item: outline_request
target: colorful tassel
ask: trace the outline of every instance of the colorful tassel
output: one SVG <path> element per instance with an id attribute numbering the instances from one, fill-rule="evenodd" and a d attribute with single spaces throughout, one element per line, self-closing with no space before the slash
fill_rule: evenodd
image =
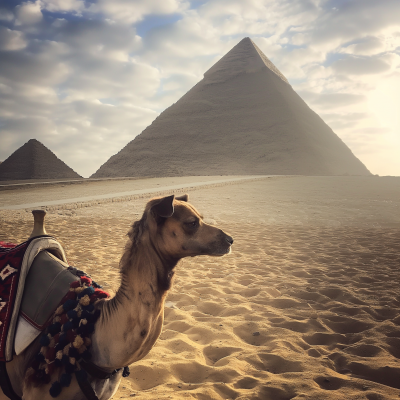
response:
<path id="1" fill-rule="evenodd" d="M 88 285 L 90 285 L 92 283 L 92 279 L 86 276 L 82 276 L 80 279 L 81 283 Z"/>
<path id="2" fill-rule="evenodd" d="M 60 331 L 61 327 L 61 323 L 60 322 L 56 322 L 48 327 L 48 333 L 49 333 L 53 336 Z"/>
<path id="3" fill-rule="evenodd" d="M 64 368 L 59 381 L 53 382 L 50 389 L 50 395 L 55 398 L 61 393 L 63 387 L 67 387 L 71 384 L 72 373 L 76 374 L 77 379 L 86 379 L 86 372 L 80 369 L 79 360 L 88 360 L 92 357 L 88 348 L 91 344 L 90 336 L 94 330 L 94 325 L 100 315 L 100 310 L 95 310 L 94 304 L 110 295 L 99 289 L 102 287 L 94 282 L 82 272 L 75 269 L 76 273 L 80 276 L 80 280 L 71 283 L 70 288 L 64 299 L 64 303 L 57 308 L 54 314 L 52 323 L 47 329 L 47 334 L 40 337 L 41 351 L 35 357 L 30 369 L 29 379 L 37 383 L 50 383 L 52 374 L 59 368 Z"/>
<path id="4" fill-rule="evenodd" d="M 70 299 L 63 304 L 63 308 L 66 313 L 68 311 L 75 308 L 78 303 L 76 300 Z"/>

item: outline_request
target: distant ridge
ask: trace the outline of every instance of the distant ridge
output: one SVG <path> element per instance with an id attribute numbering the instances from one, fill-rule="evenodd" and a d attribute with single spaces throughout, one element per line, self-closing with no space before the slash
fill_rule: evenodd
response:
<path id="1" fill-rule="evenodd" d="M 74 171 L 61 160 L 50 150 L 41 143 L 35 139 L 31 139 L 18 149 L 0 164 L 0 180 L 16 180 L 39 179 L 53 179 L 76 178 L 82 177 Z"/>
<path id="2" fill-rule="evenodd" d="M 204 74 L 204 78 L 174 104 L 161 113 L 144 131 L 104 164 L 92 177 L 153 176 L 275 174 L 330 175 L 371 175 L 368 170 L 346 145 L 298 95 L 275 65 L 266 57 L 250 38 L 244 38 Z"/>

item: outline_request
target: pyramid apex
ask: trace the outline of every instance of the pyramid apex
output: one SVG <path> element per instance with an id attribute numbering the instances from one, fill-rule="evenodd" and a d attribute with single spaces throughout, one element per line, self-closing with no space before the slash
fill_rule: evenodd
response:
<path id="1" fill-rule="evenodd" d="M 42 144 L 41 142 L 34 138 L 30 138 L 32 139 L 28 140 L 27 144 Z"/>
<path id="2" fill-rule="evenodd" d="M 270 60 L 264 54 L 253 41 L 250 37 L 245 37 L 236 45 L 204 74 L 204 78 L 209 81 L 214 83 L 219 82 L 223 82 L 232 77 L 244 73 L 255 73 L 265 69 L 267 69 L 271 71 L 283 81 L 288 84 L 288 82 L 286 78 Z"/>

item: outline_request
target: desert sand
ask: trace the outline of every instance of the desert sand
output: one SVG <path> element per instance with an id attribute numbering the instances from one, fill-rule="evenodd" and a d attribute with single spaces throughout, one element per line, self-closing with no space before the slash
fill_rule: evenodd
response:
<path id="1" fill-rule="evenodd" d="M 131 366 L 131 376 L 123 380 L 115 399 L 252 399 L 275 400 L 298 399 L 400 399 L 400 178 L 380 177 L 299 177 L 277 177 L 189 191 L 190 200 L 204 215 L 206 222 L 217 225 L 235 238 L 232 254 L 221 258 L 199 257 L 183 260 L 177 268 L 175 281 L 167 299 L 163 332 L 152 351 L 141 361 Z M 58 238 L 65 248 L 69 262 L 89 273 L 110 292 L 115 292 L 119 283 L 118 263 L 130 224 L 141 216 L 147 197 L 97 204 L 82 208 L 72 205 L 59 209 L 53 207 L 47 214 L 47 231 Z M 28 237 L 32 228 L 32 217 L 29 210 L 0 210 L 0 240 L 20 242 Z M 73 185 L 76 197 L 94 193 L 89 184 Z M 23 193 L 34 201 L 38 188 L 14 192 Z M 58 199 L 67 196 L 68 187 L 58 188 Z M 0 200 L 8 196 L 15 191 L 0 192 Z"/>

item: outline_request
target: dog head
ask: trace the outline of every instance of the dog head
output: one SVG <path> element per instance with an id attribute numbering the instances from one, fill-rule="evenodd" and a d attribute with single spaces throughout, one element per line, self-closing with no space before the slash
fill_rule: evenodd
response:
<path id="1" fill-rule="evenodd" d="M 188 201 L 188 195 L 177 197 L 172 195 L 166 197 L 153 199 L 149 201 L 146 207 L 144 216 L 147 223 L 150 239 L 157 250 L 162 254 L 167 257 L 179 259 L 184 257 L 200 255 L 218 256 L 222 256 L 230 253 L 233 242 L 233 238 L 225 233 L 219 228 L 206 224 L 199 213 Z"/>

